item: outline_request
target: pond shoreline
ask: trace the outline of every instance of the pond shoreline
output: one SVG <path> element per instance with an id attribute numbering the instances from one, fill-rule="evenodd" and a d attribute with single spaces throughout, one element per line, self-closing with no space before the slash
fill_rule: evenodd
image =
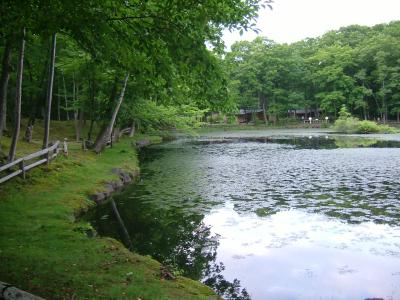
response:
<path id="1" fill-rule="evenodd" d="M 96 205 L 88 196 L 102 193 L 104 197 L 130 183 L 138 173 L 138 163 L 136 152 L 131 146 L 132 140 L 125 139 L 98 156 L 88 152 L 70 151 L 69 157 L 62 157 L 47 167 L 34 170 L 25 182 L 18 179 L 0 187 L 0 217 L 2 224 L 0 228 L 0 259 L 2 266 L 0 270 L 0 279 L 10 283 L 20 288 L 45 298 L 111 299 L 119 298 L 207 299 L 216 295 L 211 289 L 198 282 L 179 276 L 174 280 L 165 280 L 162 276 L 162 265 L 149 257 L 131 252 L 116 239 L 99 237 L 88 237 L 93 230 L 89 223 L 76 218 Z M 160 138 L 152 137 L 151 142 L 159 142 Z"/>
<path id="2" fill-rule="evenodd" d="M 398 164 L 400 147 L 399 135 L 355 136 L 330 134 L 313 130 L 301 131 L 273 130 L 254 132 L 220 132 L 156 145 L 145 150 L 141 156 L 141 181 L 112 198 L 116 204 L 101 206 L 90 218 L 92 226 L 103 236 L 110 236 L 125 242 L 124 232 L 129 234 L 133 247 L 138 253 L 150 255 L 160 261 L 171 265 L 182 274 L 211 284 L 219 294 L 226 296 L 217 287 L 231 283 L 237 293 L 245 289 L 253 299 L 358 299 L 371 298 L 399 292 L 391 287 L 400 262 L 397 257 L 399 231 L 398 224 L 399 211 L 397 207 L 399 181 L 393 166 Z M 384 266 L 378 279 L 375 275 L 377 266 Z M 122 222 L 115 221 L 115 206 Z M 345 286 L 340 279 L 345 279 L 355 285 Z"/>

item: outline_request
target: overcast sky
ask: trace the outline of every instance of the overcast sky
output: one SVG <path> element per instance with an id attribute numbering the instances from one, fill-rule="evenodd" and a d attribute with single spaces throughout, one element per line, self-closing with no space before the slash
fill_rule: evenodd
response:
<path id="1" fill-rule="evenodd" d="M 368 25 L 373 25 L 381 23 L 386 23 L 395 20 L 400 20 L 400 0 L 309 0 L 274 0 L 273 6 L 273 10 L 265 9 L 260 11 L 257 26 L 261 31 L 260 35 L 265 36 L 279 43 L 291 43 L 309 37 L 317 37 L 330 30 L 353 24 Z M 235 41 L 242 40 L 253 40 L 257 35 L 252 32 L 245 32 L 241 37 L 238 32 L 234 33 L 226 31 L 224 35 L 224 40 L 228 50 Z"/>

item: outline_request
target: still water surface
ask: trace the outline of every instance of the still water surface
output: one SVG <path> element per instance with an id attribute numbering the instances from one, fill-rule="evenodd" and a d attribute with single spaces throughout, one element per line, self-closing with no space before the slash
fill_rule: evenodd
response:
<path id="1" fill-rule="evenodd" d="M 207 282 L 226 298 L 257 299 L 363 299 L 371 298 L 400 299 L 400 147 L 399 136 L 380 138 L 329 136 L 315 132 L 258 132 L 218 133 L 196 139 L 179 140 L 148 148 L 142 152 L 141 181 L 113 198 L 129 235 L 128 237 L 115 217 L 111 205 L 104 205 L 92 212 L 91 221 L 100 234 L 115 237 L 132 246 L 133 250 L 150 255 L 179 271 L 186 276 Z"/>

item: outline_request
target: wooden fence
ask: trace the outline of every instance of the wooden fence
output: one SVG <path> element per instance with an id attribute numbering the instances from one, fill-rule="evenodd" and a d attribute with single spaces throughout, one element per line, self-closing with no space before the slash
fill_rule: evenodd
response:
<path id="1" fill-rule="evenodd" d="M 2 166 L 0 166 L 0 172 L 8 171 L 12 172 L 3 177 L 0 176 L 0 184 L 16 176 L 21 175 L 24 179 L 26 172 L 40 165 L 45 163 L 49 164 L 51 160 L 55 158 L 59 153 L 59 147 L 60 143 L 58 140 L 55 144 L 47 148 L 37 152 L 18 159 Z M 28 164 L 29 161 L 36 159 L 36 157 L 40 159 Z M 17 170 L 15 170 L 16 168 L 17 165 Z"/>

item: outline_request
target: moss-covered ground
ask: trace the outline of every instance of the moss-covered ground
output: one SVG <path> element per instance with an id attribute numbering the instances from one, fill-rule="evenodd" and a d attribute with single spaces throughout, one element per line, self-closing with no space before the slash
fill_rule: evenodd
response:
<path id="1" fill-rule="evenodd" d="M 136 150 L 131 146 L 132 140 L 126 138 L 99 155 L 82 151 L 79 144 L 70 143 L 69 155 L 65 157 L 61 155 L 48 166 L 39 167 L 27 173 L 27 179 L 16 178 L 0 186 L 0 280 L 10 283 L 20 288 L 48 299 L 207 299 L 214 298 L 213 291 L 198 282 L 181 277 L 174 280 L 164 280 L 160 274 L 160 264 L 151 258 L 130 252 L 119 242 L 111 238 L 88 237 L 86 233 L 90 225 L 76 217 L 94 204 L 87 196 L 102 189 L 105 183 L 116 178 L 110 169 L 119 168 L 132 171 L 138 169 Z M 36 131 L 33 144 L 19 142 L 19 156 L 36 151 L 40 148 L 40 134 Z M 56 123 L 52 139 L 61 138 L 65 135 L 72 139 L 73 133 L 68 124 Z M 9 142 L 7 138 L 2 141 L 6 149 Z M 144 138 L 138 135 L 135 139 Z M 154 141 L 159 140 L 153 136 Z"/>

